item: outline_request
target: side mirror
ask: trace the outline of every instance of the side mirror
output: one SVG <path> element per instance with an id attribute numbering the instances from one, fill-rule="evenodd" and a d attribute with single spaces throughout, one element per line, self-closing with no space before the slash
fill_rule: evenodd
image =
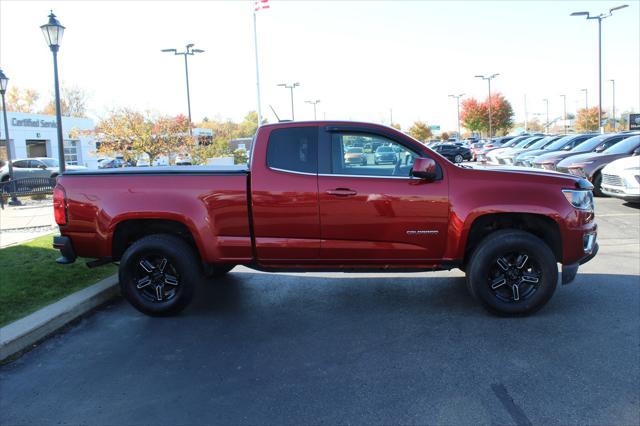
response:
<path id="1" fill-rule="evenodd" d="M 437 175 L 437 167 L 436 163 L 433 159 L 429 158 L 422 157 L 414 158 L 413 165 L 411 172 L 411 175 L 417 177 L 421 179 L 430 180 L 434 180 Z"/>
<path id="2" fill-rule="evenodd" d="M 596 147 L 595 152 L 598 153 L 603 152 L 606 148 L 607 147 L 603 144 Z"/>
<path id="3" fill-rule="evenodd" d="M 47 166 L 43 164 L 42 164 L 37 167 L 44 170 L 48 169 L 47 168 Z"/>

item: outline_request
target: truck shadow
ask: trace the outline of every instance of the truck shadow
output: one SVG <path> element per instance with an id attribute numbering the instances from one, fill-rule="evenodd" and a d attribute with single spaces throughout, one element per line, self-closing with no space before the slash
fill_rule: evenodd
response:
<path id="1" fill-rule="evenodd" d="M 330 277 L 320 277 L 309 274 L 268 274 L 239 271 L 213 281 L 209 281 L 200 286 L 198 295 L 184 315 L 241 317 L 252 313 L 263 312 L 273 315 L 286 315 L 294 317 L 321 315 L 326 318 L 335 315 L 381 315 L 398 313 L 415 314 L 417 318 L 442 315 L 499 318 L 488 313 L 468 293 L 464 277 L 461 272 L 451 273 L 447 276 L 431 276 L 423 274 L 404 274 L 392 276 L 385 275 L 335 274 Z M 559 315 L 573 315 L 584 316 L 584 312 L 601 307 L 612 299 L 611 286 L 624 287 L 637 293 L 638 277 L 630 275 L 600 274 L 579 274 L 575 282 L 567 286 L 559 285 L 551 301 L 533 317 L 545 317 Z"/>

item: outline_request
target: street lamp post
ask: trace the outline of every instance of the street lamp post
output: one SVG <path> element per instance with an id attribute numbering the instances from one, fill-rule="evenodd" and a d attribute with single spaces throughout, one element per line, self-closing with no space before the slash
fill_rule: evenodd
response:
<path id="1" fill-rule="evenodd" d="M 608 80 L 612 83 L 612 117 L 613 121 L 614 131 L 617 131 L 617 126 L 615 108 L 615 80 L 613 79 Z"/>
<path id="2" fill-rule="evenodd" d="M 294 109 L 294 101 L 293 90 L 301 84 L 297 82 L 289 84 L 285 83 L 278 84 L 278 86 L 283 87 L 290 89 L 291 106 L 292 120 L 295 120 Z"/>
<path id="3" fill-rule="evenodd" d="M 566 95 L 562 94 L 563 95 L 559 95 L 563 98 L 563 113 L 564 129 L 564 133 L 566 136 L 567 132 L 567 122 L 566 103 Z"/>
<path id="4" fill-rule="evenodd" d="M 457 124 L 458 138 L 461 139 L 461 135 L 460 116 L 460 98 L 465 95 L 464 92 L 463 94 L 455 95 L 450 94 L 449 97 L 454 98 L 456 99 L 457 103 Z"/>
<path id="5" fill-rule="evenodd" d="M 602 118 L 602 38 L 601 34 L 602 30 L 602 20 L 608 17 L 612 16 L 613 11 L 614 11 L 628 7 L 628 5 L 622 5 L 609 9 L 609 13 L 602 13 L 596 16 L 591 16 L 589 12 L 582 11 L 580 12 L 574 12 L 569 16 L 585 16 L 587 20 L 594 19 L 598 19 L 598 77 L 599 97 L 598 112 L 599 126 L 601 133 L 603 133 Z"/>
<path id="6" fill-rule="evenodd" d="M 487 80 L 488 84 L 488 95 L 489 95 L 488 99 L 489 125 L 489 138 L 493 137 L 492 136 L 492 119 L 491 96 L 491 80 L 501 74 L 497 73 L 496 74 L 488 75 L 487 76 L 483 75 L 477 75 L 474 77 L 479 78 L 480 78 L 484 80 Z"/>
<path id="7" fill-rule="evenodd" d="M 545 102 L 546 106 L 546 123 L 545 128 L 547 133 L 549 133 L 549 124 L 550 126 L 549 119 L 549 100 L 546 98 L 542 100 Z"/>
<path id="8" fill-rule="evenodd" d="M 62 37 L 65 29 L 56 18 L 51 10 L 48 22 L 40 27 L 44 35 L 46 41 L 53 55 L 54 77 L 54 87 L 57 128 L 58 149 L 59 171 L 61 173 L 65 172 L 66 166 L 64 153 L 61 108 L 60 99 L 57 54 Z"/>
<path id="9" fill-rule="evenodd" d="M 588 108 L 588 89 L 586 88 L 584 88 L 580 90 L 580 91 L 584 92 L 585 96 L 585 110 L 589 109 Z"/>
<path id="10" fill-rule="evenodd" d="M 11 149 L 11 145 L 9 141 L 9 135 L 7 115 L 5 100 L 5 96 L 6 90 L 8 83 L 8 79 L 0 69 L 0 94 L 2 102 L 3 115 L 5 135 L 5 141 L 7 153 L 7 157 L 9 176 L 9 181 L 13 180 L 13 164 L 12 166 L 13 157 Z M 10 191 L 11 199 L 9 203 L 11 205 L 22 205 L 16 197 L 14 192 Z"/>
<path id="11" fill-rule="evenodd" d="M 304 102 L 313 105 L 314 115 L 314 120 L 317 120 L 317 111 L 316 107 L 319 102 L 320 104 L 320 100 L 308 100 Z"/>
<path id="12" fill-rule="evenodd" d="M 175 55 L 180 55 L 184 56 L 185 73 L 186 83 L 187 102 L 188 110 L 189 130 L 189 134 L 192 135 L 192 120 L 190 100 L 189 74 L 188 71 L 188 56 L 192 56 L 198 53 L 204 53 L 204 50 L 200 49 L 193 49 L 194 44 L 192 43 L 186 45 L 184 52 L 178 52 L 177 49 L 162 49 L 161 52 L 169 53 L 173 53 Z"/>

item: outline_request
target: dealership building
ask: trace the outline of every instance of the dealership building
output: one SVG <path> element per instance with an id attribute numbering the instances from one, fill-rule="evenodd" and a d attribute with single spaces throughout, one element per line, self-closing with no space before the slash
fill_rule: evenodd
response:
<path id="1" fill-rule="evenodd" d="M 38 157 L 49 157 L 58 158 L 57 126 L 56 116 L 13 112 L 7 112 L 9 132 L 9 141 L 14 159 Z M 93 136 L 81 133 L 84 131 L 92 131 L 95 127 L 92 119 L 71 117 L 62 117 L 62 124 L 64 144 L 65 160 L 67 164 L 86 166 L 90 168 L 97 168 L 96 144 Z M 4 121 L 0 119 L 0 159 L 6 160 L 7 156 L 4 125 Z M 74 137 L 69 136 L 71 132 Z"/>

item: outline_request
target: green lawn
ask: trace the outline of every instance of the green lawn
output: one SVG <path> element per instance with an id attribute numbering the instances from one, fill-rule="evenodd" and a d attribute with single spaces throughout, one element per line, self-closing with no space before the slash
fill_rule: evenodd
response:
<path id="1" fill-rule="evenodd" d="M 95 283 L 115 273 L 117 269 L 114 265 L 107 265 L 91 269 L 87 267 L 82 259 L 78 259 L 72 265 L 58 265 L 54 260 L 60 256 L 59 251 L 52 248 L 53 235 L 47 235 L 23 244 L 0 249 L 0 326 L 21 318 L 76 291 Z"/>

